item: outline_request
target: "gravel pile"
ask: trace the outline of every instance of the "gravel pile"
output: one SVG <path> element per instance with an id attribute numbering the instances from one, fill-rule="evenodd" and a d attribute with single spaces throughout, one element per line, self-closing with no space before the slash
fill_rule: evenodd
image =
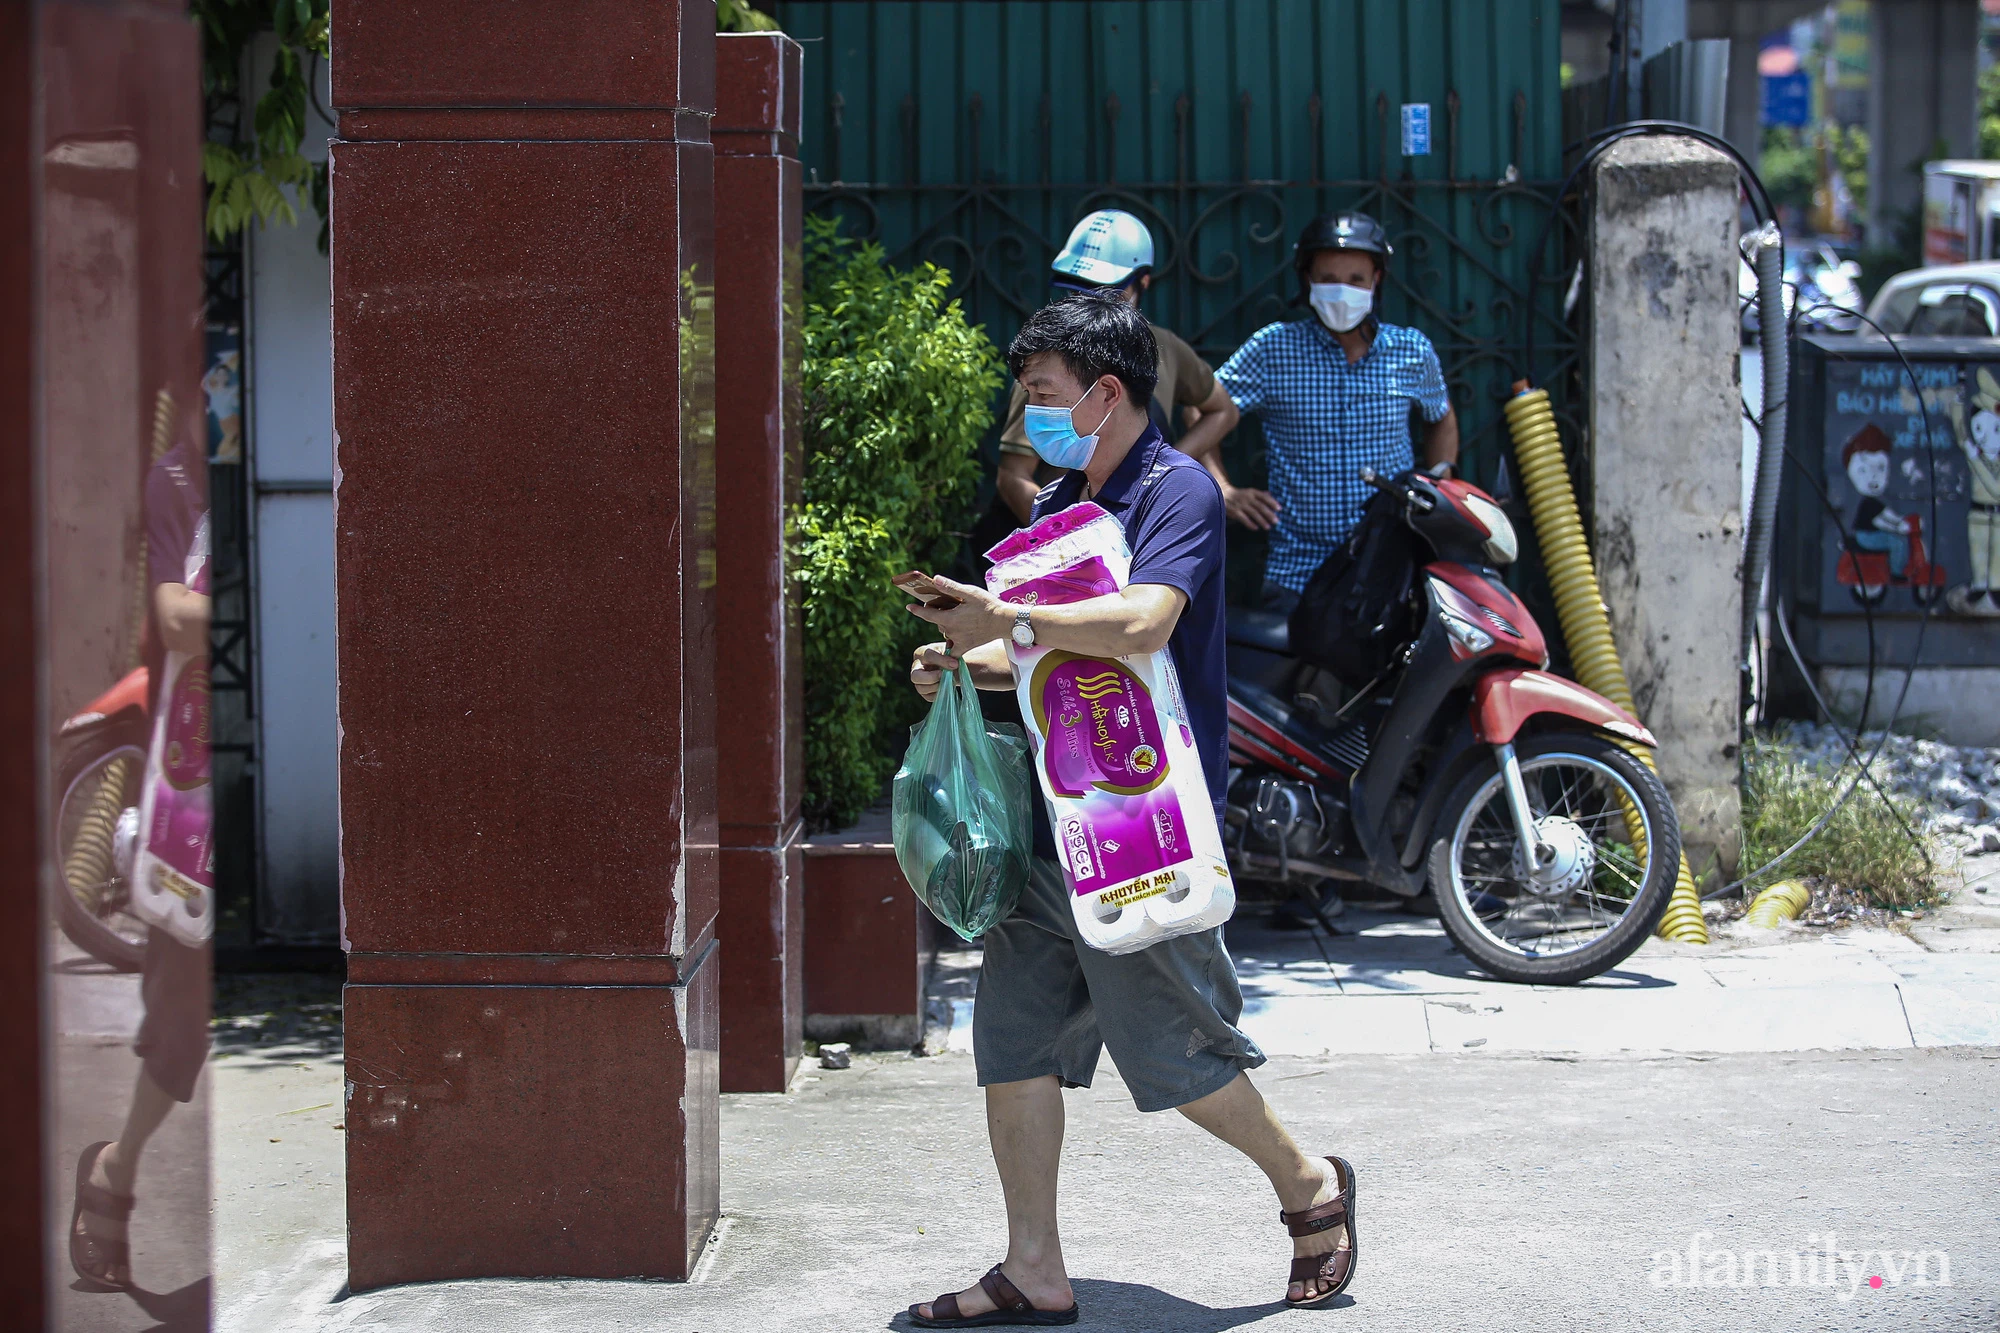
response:
<path id="1" fill-rule="evenodd" d="M 1877 780 L 1892 794 L 1912 800 L 1920 809 L 1923 828 L 1946 846 L 1964 855 L 2000 853 L 2000 749 L 1955 746 L 1891 733 L 1873 765 Z M 1830 776 L 1851 763 L 1843 733 L 1828 724 L 1790 722 L 1776 725 L 1773 738 L 1790 748 L 1799 760 Z M 1881 731 L 1864 732 L 1856 745 L 1864 759 L 1882 739 Z"/>

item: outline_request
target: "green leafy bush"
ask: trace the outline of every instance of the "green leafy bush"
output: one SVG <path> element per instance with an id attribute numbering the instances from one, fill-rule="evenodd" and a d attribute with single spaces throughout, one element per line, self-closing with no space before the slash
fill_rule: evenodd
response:
<path id="1" fill-rule="evenodd" d="M 805 310 L 802 326 L 804 489 L 792 516 L 792 565 L 804 596 L 805 814 L 817 828 L 846 824 L 880 796 L 900 748 L 898 733 L 921 707 L 905 680 L 909 652 L 930 627 L 908 614 L 888 580 L 905 569 L 949 565 L 962 533 L 977 474 L 976 446 L 991 424 L 991 404 L 1001 381 L 1000 358 L 981 327 L 968 324 L 957 301 L 948 301 L 949 273 L 931 264 L 904 272 L 889 268 L 879 247 L 841 237 L 833 222 L 808 218 L 804 258 Z"/>
<path id="2" fill-rule="evenodd" d="M 1820 876 L 1857 893 L 1878 908 L 1919 906 L 1935 897 L 1936 890 L 1922 852 L 1912 844 L 1874 789 L 1865 783 L 1849 797 L 1822 832 L 1785 863 L 1779 874 L 1789 878 Z M 1852 775 L 1851 768 L 1832 776 L 1804 762 L 1794 748 L 1769 736 L 1751 736 L 1746 743 L 1742 794 L 1743 866 L 1759 867 L 1784 851 L 1828 809 Z M 1897 809 L 1912 827 L 1921 825 L 1921 813 L 1913 803 L 1896 798 Z"/>

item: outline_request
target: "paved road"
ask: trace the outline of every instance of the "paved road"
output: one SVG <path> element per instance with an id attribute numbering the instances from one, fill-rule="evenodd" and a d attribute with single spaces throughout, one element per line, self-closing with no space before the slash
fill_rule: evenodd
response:
<path id="1" fill-rule="evenodd" d="M 1503 986 L 1472 975 L 1427 920 L 1351 912 L 1338 939 L 1265 930 L 1248 914 L 1230 929 L 1246 992 L 1246 1024 L 1274 1056 L 1256 1078 L 1309 1149 L 1347 1154 L 1361 1170 L 1364 1257 L 1340 1326 L 1376 1330 L 2000 1328 L 2000 1262 L 1992 1257 L 2000 1176 L 2000 910 L 1981 905 L 1995 886 L 1902 931 L 1730 933 L 1700 951 L 1655 941 L 1599 983 L 1568 990 Z M 849 1072 L 805 1070 L 789 1095 L 723 1099 L 724 1225 L 694 1284 L 468 1282 L 345 1296 L 339 1066 L 325 1036 L 238 1044 L 215 1060 L 218 1290 L 220 1328 L 248 1333 L 336 1330 L 641 1330 L 681 1333 L 775 1327 L 846 1332 L 892 1326 L 907 1303 L 969 1280 L 998 1258 L 1004 1237 L 969 1054 L 861 1056 Z M 1064 1220 L 1086 1328 L 1198 1333 L 1315 1317 L 1279 1307 L 1286 1249 L 1271 1201 L 1253 1170 L 1175 1115 L 1139 1116 L 1106 1060 L 1096 1089 L 1071 1093 Z M 972 993 L 971 955 L 948 959 L 938 987 L 963 1047 Z M 1729 1265 L 1757 1252 L 1756 1280 L 1729 1286 Z"/>
<path id="2" fill-rule="evenodd" d="M 1250 1167 L 1174 1114 L 1139 1116 L 1108 1064 L 1095 1089 L 1070 1093 L 1063 1221 L 1086 1329 L 1195 1333 L 1323 1319 L 1349 1330 L 1993 1329 L 2000 1306 L 2000 1261 L 1993 1256 L 2000 1051 L 1936 1049 L 1595 1059 L 1471 1054 L 1274 1059 L 1257 1077 L 1304 1143 L 1350 1156 L 1359 1166 L 1361 1267 L 1349 1300 L 1319 1316 L 1279 1308 L 1285 1249 L 1272 1201 Z M 300 1244 L 261 1273 L 262 1300 L 228 1282 L 244 1193 L 219 1199 L 223 1327 L 267 1333 L 289 1330 L 639 1330 L 692 1333 L 774 1328 L 838 1332 L 902 1326 L 901 1307 L 983 1271 L 1004 1241 L 969 1056 L 860 1057 L 851 1071 L 805 1074 L 791 1095 L 724 1099 L 724 1227 L 697 1284 L 480 1282 L 405 1288 L 339 1299 L 338 1214 L 317 1190 L 266 1191 L 262 1229 L 286 1203 L 298 1206 Z M 221 1062 L 217 1100 L 229 1109 L 271 1075 Z M 1730 1257 L 1749 1251 L 1776 1255 L 1776 1284 L 1761 1257 L 1755 1286 L 1723 1286 Z M 1828 1274 L 1827 1237 L 1848 1258 Z M 1922 1285 L 1907 1251 L 1925 1254 Z"/>

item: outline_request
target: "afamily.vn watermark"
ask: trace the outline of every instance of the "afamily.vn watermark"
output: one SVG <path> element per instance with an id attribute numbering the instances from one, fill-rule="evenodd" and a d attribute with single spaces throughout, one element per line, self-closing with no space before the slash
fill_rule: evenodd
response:
<path id="1" fill-rule="evenodd" d="M 1945 1252 L 1877 1249 L 1842 1250 L 1834 1233 L 1806 1235 L 1805 1248 L 1786 1251 L 1766 1249 L 1727 1250 L 1707 1247 L 1714 1233 L 1705 1231 L 1693 1234 L 1684 1249 L 1654 1253 L 1650 1280 L 1655 1287 L 1829 1287 L 1837 1300 L 1848 1303 L 1864 1288 L 1875 1291 L 1906 1286 L 1952 1286 L 1948 1256 Z"/>

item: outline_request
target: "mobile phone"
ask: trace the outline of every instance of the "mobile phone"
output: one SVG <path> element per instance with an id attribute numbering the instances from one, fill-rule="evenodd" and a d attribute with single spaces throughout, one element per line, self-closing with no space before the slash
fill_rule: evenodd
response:
<path id="1" fill-rule="evenodd" d="M 912 570 L 894 577 L 891 581 L 893 586 L 902 592 L 922 602 L 931 609 L 944 610 L 960 605 L 960 599 L 939 588 L 930 576 L 920 571 Z"/>

